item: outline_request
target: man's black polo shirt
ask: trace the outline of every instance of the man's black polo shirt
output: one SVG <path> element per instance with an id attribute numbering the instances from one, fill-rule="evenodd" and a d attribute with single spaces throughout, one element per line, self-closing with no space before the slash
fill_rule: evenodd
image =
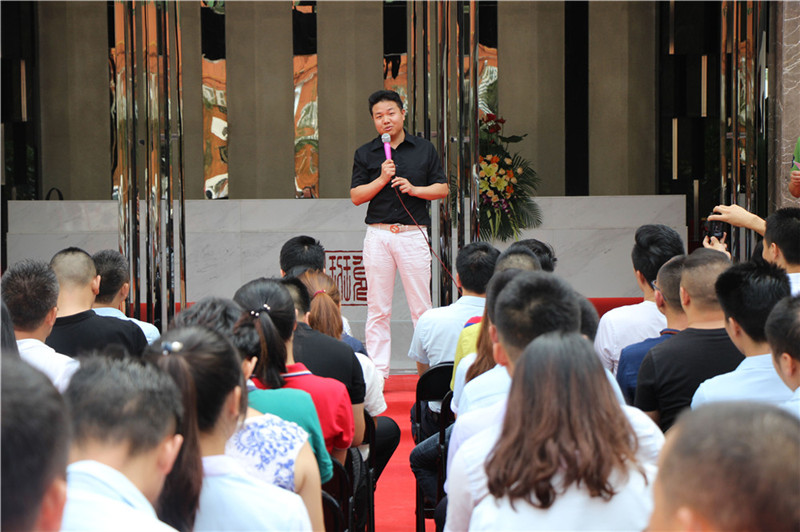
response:
<path id="1" fill-rule="evenodd" d="M 59 353 L 74 357 L 81 354 L 103 349 L 107 346 L 114 345 L 123 346 L 132 356 L 139 357 L 147 346 L 147 340 L 140 327 L 131 321 L 98 315 L 92 310 L 87 310 L 73 315 L 57 318 L 51 333 L 45 343 Z"/>
<path id="2" fill-rule="evenodd" d="M 352 404 L 359 404 L 364 402 L 365 394 L 365 382 L 361 365 L 352 349 L 346 344 L 311 328 L 308 324 L 298 322 L 293 341 L 293 355 L 296 362 L 302 363 L 315 375 L 335 379 L 343 383 L 347 388 Z"/>
<path id="3" fill-rule="evenodd" d="M 413 186 L 426 186 L 437 183 L 448 183 L 438 155 L 433 145 L 424 138 L 411 135 L 405 130 L 405 139 L 396 149 L 392 149 L 392 158 L 396 166 L 396 176 L 406 178 Z M 365 220 L 366 224 L 383 223 L 413 225 L 430 225 L 430 217 L 428 201 L 402 193 L 402 201 L 413 216 L 413 220 L 403 207 L 398 197 L 399 190 L 395 191 L 389 182 L 370 200 Z M 355 151 L 351 188 L 370 183 L 380 175 L 382 164 L 385 160 L 384 148 L 380 138 L 376 137 L 373 141 L 366 143 Z"/>

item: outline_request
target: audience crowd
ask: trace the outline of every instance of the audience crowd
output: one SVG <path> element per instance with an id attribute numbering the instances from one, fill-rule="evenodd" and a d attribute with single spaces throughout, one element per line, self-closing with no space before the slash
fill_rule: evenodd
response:
<path id="1" fill-rule="evenodd" d="M 556 253 L 550 244 L 533 239 L 516 242 L 502 252 L 485 242 L 466 244 L 456 255 L 457 302 L 425 312 L 417 322 L 408 354 L 420 374 L 447 363 L 451 395 L 415 406 L 411 413 L 415 446 L 409 458 L 423 505 L 435 510 L 436 530 L 800 530 L 800 208 L 781 208 L 764 220 L 736 206 L 717 206 L 711 218 L 762 234 L 757 253 L 747 261 L 733 262 L 723 239 L 705 237 L 702 247 L 688 254 L 679 233 L 664 225 L 642 225 L 633 236 L 632 271 L 643 301 L 598 315 L 593 304 L 556 273 Z M 2 274 L 2 530 L 331 530 L 330 507 L 346 498 L 355 508 L 342 527 L 362 531 L 367 527 L 372 490 L 401 440 L 399 423 L 385 415 L 384 378 L 343 315 L 338 284 L 325 273 L 325 249 L 314 238 L 297 235 L 280 250 L 279 277 L 251 279 L 229 297 L 205 297 L 177 314 L 164 332 L 123 312 L 130 288 L 126 259 L 113 249 L 89 254 L 70 246 L 49 261 L 22 260 Z M 349 476 L 351 492 L 341 497 L 341 475 Z M 456 418 L 445 430 L 442 420 Z"/>

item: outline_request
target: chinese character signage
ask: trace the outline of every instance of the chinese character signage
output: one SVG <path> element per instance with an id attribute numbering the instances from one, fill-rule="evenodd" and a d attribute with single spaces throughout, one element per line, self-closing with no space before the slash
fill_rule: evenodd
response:
<path id="1" fill-rule="evenodd" d="M 326 251 L 326 273 L 332 277 L 337 284 L 340 292 L 342 306 L 366 306 L 367 300 L 367 284 L 361 251 Z"/>

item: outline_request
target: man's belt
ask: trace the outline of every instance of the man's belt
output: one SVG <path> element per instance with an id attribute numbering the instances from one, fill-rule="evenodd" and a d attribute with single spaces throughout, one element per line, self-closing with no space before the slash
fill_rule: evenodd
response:
<path id="1" fill-rule="evenodd" d="M 383 230 L 387 230 L 393 233 L 399 233 L 409 231 L 422 229 L 423 231 L 427 229 L 426 226 L 395 224 L 374 223 L 369 225 L 372 227 Z"/>

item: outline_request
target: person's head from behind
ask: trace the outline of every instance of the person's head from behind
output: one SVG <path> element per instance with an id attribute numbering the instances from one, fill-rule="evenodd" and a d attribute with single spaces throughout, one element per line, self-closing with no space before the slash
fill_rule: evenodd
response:
<path id="1" fill-rule="evenodd" d="M 680 286 L 682 271 L 686 256 L 680 255 L 672 258 L 662 265 L 658 272 L 657 278 L 655 284 L 655 301 L 657 306 L 664 312 L 682 313 L 683 309 L 681 305 L 680 292 Z"/>
<path id="2" fill-rule="evenodd" d="M 128 295 L 130 283 L 130 276 L 128 263 L 124 256 L 119 252 L 115 250 L 108 249 L 97 252 L 92 256 L 97 272 L 100 277 L 99 291 L 96 297 L 96 303 L 105 304 L 112 304 L 119 294 L 120 299 L 125 299 Z"/>
<path id="3" fill-rule="evenodd" d="M 310 297 L 310 304 L 308 318 L 308 325 L 318 331 L 337 339 L 341 339 L 343 330 L 343 323 L 340 305 L 341 299 L 338 287 L 331 277 L 320 271 L 307 271 L 298 277 L 305 287 Z"/>
<path id="4" fill-rule="evenodd" d="M 780 377 L 789 388 L 796 390 L 800 385 L 800 295 L 783 298 L 774 306 L 767 319 L 765 326 L 766 335 L 772 351 L 774 365 Z"/>
<path id="5" fill-rule="evenodd" d="M 66 497 L 66 468 L 68 459 L 70 430 L 68 413 L 62 397 L 46 376 L 18 358 L 4 357 L 2 363 L 2 421 L 0 449 L 2 456 L 2 529 L 17 531 L 53 531 L 61 529 L 61 520 Z"/>
<path id="6" fill-rule="evenodd" d="M 721 308 L 715 290 L 715 283 L 721 273 L 730 267 L 731 263 L 727 256 L 721 252 L 706 248 L 698 248 L 686 257 L 681 272 L 680 291 L 681 305 L 691 321 L 693 316 L 699 313 L 720 312 Z"/>
<path id="7" fill-rule="evenodd" d="M 324 248 L 319 241 L 309 236 L 301 235 L 292 238 L 285 242 L 280 250 L 279 261 L 282 276 L 288 275 L 299 268 L 315 270 L 325 270 L 325 252 Z"/>
<path id="8" fill-rule="evenodd" d="M 529 342 L 543 334 L 550 332 L 578 332 L 581 324 L 581 311 L 577 294 L 567 282 L 554 274 L 543 272 L 524 272 L 515 276 L 502 290 L 498 296 L 494 305 L 492 323 L 495 328 L 500 349 L 495 345 L 495 358 L 513 372 L 515 363 Z"/>
<path id="9" fill-rule="evenodd" d="M 588 339 L 593 342 L 595 339 L 599 324 L 600 317 L 594 305 L 585 297 L 579 293 L 576 292 L 576 297 L 580 307 L 580 327 L 579 331 Z"/>
<path id="10" fill-rule="evenodd" d="M 629 467 L 636 466 L 636 441 L 631 427 L 610 385 L 603 367 L 590 342 L 579 333 L 554 331 L 539 336 L 527 346 L 517 363 L 509 395 L 507 412 L 500 437 L 487 462 L 488 487 L 493 496 L 524 500 L 537 507 L 549 508 L 562 491 L 558 477 L 567 478 L 567 489 L 572 484 L 589 491 L 593 496 L 607 499 L 615 494 L 608 479 L 615 472 L 627 476 Z"/>
<path id="11" fill-rule="evenodd" d="M 789 280 L 783 269 L 771 264 L 761 265 L 750 262 L 744 262 L 732 266 L 720 274 L 715 283 L 715 291 L 726 319 L 726 329 L 734 344 L 743 352 L 748 341 L 758 344 L 766 344 L 765 324 L 768 316 L 777 302 L 791 294 Z"/>
<path id="12" fill-rule="evenodd" d="M 213 330 L 198 326 L 171 329 L 162 336 L 159 343 L 151 344 L 145 351 L 145 358 L 157 364 L 178 387 L 185 415 L 178 429 L 184 436 L 184 443 L 175 465 L 167 479 L 164 490 L 156 505 L 159 517 L 173 527 L 183 530 L 192 528 L 199 499 L 203 472 L 201 456 L 214 452 L 213 441 L 227 441 L 244 418 L 247 408 L 246 384 L 241 368 L 241 358 L 230 341 Z"/>
<path id="13" fill-rule="evenodd" d="M 654 506 L 649 530 L 730 530 L 771 531 L 800 529 L 800 505 L 797 500 L 797 488 L 800 484 L 800 420 L 789 412 L 771 405 L 758 403 L 718 402 L 685 412 L 667 434 L 667 439 L 660 455 L 659 472 L 653 487 Z"/>
<path id="14" fill-rule="evenodd" d="M 505 270 L 514 269 L 529 271 L 538 271 L 543 269 L 539 260 L 535 254 L 525 247 L 520 246 L 516 247 L 511 246 L 500 254 L 497 259 L 495 265 L 494 273 L 501 272 Z"/>
<path id="15" fill-rule="evenodd" d="M 513 243 L 508 249 L 516 249 L 522 247 L 529 250 L 536 256 L 540 263 L 542 270 L 550 272 L 554 271 L 557 261 L 554 250 L 550 244 L 536 239 L 524 239 Z"/>
<path id="16" fill-rule="evenodd" d="M 85 290 L 90 287 L 96 296 L 99 290 L 100 277 L 97 273 L 95 264 L 91 256 L 85 251 L 76 247 L 70 247 L 62 250 L 57 253 L 51 258 L 50 265 L 55 273 L 62 291 L 67 290 Z"/>
<path id="17" fill-rule="evenodd" d="M 0 353 L 4 356 L 9 356 L 19 358 L 19 353 L 16 341 L 16 337 L 11 316 L 5 303 L 0 297 L 0 305 L 2 314 L 0 317 L 0 329 L 2 336 L 0 336 Z"/>
<path id="18" fill-rule="evenodd" d="M 656 279 L 660 267 L 671 258 L 685 253 L 683 241 L 678 233 L 673 229 L 667 226 L 659 224 L 648 224 L 639 227 L 635 234 L 635 244 L 632 250 L 631 255 L 634 270 L 641 288 L 646 291 Z"/>
<path id="19" fill-rule="evenodd" d="M 477 295 L 485 295 L 486 287 L 494 271 L 495 265 L 500 252 L 490 244 L 486 242 L 475 242 L 462 247 L 457 256 L 456 263 L 457 279 L 464 291 L 470 292 Z"/>
<path id="20" fill-rule="evenodd" d="M 24 260 L 14 264 L 3 274 L 1 283 L 3 300 L 7 306 L 15 330 L 28 333 L 32 333 L 43 326 L 47 333 L 55 322 L 56 316 L 59 291 L 59 284 L 54 272 L 46 262 L 32 260 Z"/>
<path id="21" fill-rule="evenodd" d="M 260 338 L 254 323 L 254 317 L 249 313 L 245 313 L 241 307 L 233 300 L 216 297 L 206 297 L 175 315 L 171 324 L 170 328 L 200 326 L 213 330 L 231 341 L 241 356 L 242 362 L 242 370 L 245 378 L 249 378 L 253 372 L 259 359 L 261 346 Z"/>
<path id="22" fill-rule="evenodd" d="M 105 461 L 107 456 L 113 457 L 108 465 L 126 474 L 150 502 L 155 502 L 184 440 L 179 429 L 184 413 L 179 391 L 170 377 L 152 365 L 132 358 L 113 358 L 106 356 L 97 356 L 81 360 L 81 366 L 73 376 L 65 393 L 65 398 L 71 414 L 73 435 L 72 458 Z"/>
<path id="23" fill-rule="evenodd" d="M 767 261 L 787 269 L 800 267 L 800 208 L 792 207 L 786 207 L 776 211 L 766 219 L 766 229 L 764 235 L 763 258 Z"/>
<path id="24" fill-rule="evenodd" d="M 287 343 L 291 341 L 296 323 L 296 316 L 294 302 L 290 293 L 285 287 L 283 282 L 277 279 L 259 278 L 246 283 L 236 291 L 233 298 L 251 317 L 261 340 L 261 346 L 258 363 L 255 369 L 254 377 L 258 379 L 268 388 L 282 388 L 285 382 L 280 374 L 286 373 L 287 353 Z"/>

